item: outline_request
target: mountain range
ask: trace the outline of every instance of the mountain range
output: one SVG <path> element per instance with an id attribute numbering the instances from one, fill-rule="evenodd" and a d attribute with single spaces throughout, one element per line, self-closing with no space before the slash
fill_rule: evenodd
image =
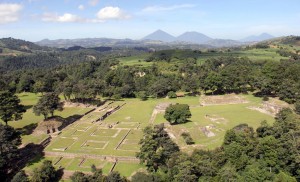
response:
<path id="1" fill-rule="evenodd" d="M 218 39 L 212 38 L 204 34 L 195 31 L 191 32 L 186 32 L 176 37 L 162 30 L 158 30 L 150 34 L 139 40 L 125 39 L 98 38 L 93 38 L 71 39 L 62 39 L 52 40 L 46 39 L 36 42 L 37 45 L 44 46 L 66 48 L 74 46 L 90 47 L 109 46 L 116 47 L 120 47 L 129 46 L 129 47 L 158 45 L 177 46 L 198 45 L 210 48 L 211 47 L 230 47 L 243 45 L 255 42 L 258 42 L 274 38 L 274 36 L 266 33 L 256 36 L 250 36 L 240 40 L 222 39 Z"/>
<path id="2" fill-rule="evenodd" d="M 240 44 L 243 42 L 257 42 L 275 38 L 275 37 L 267 33 L 261 33 L 263 34 L 257 36 L 253 35 L 245 38 L 238 41 L 237 40 L 225 39 L 215 39 L 201 33 L 193 31 L 194 32 L 186 32 L 176 37 L 169 34 L 168 33 L 161 30 L 157 30 L 143 38 L 142 40 L 156 40 L 164 42 L 182 42 L 198 44 L 206 44 L 215 46 L 219 47 L 221 43 L 221 46 L 227 45 L 227 43 L 236 44 Z"/>
<path id="3" fill-rule="evenodd" d="M 201 33 L 195 32 L 186 32 L 182 34 L 177 37 L 171 35 L 161 30 L 158 30 L 150 34 L 143 38 L 141 39 L 144 40 L 156 40 L 164 42 L 182 42 L 198 44 L 204 44 L 209 41 L 213 40 L 213 39 Z"/>

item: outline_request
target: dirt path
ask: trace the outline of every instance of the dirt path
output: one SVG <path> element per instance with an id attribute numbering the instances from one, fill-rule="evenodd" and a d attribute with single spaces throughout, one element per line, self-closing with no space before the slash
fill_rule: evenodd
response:
<path id="1" fill-rule="evenodd" d="M 149 121 L 150 124 L 153 124 L 155 120 L 157 115 L 159 112 L 157 109 L 154 109 L 152 113 L 151 117 Z"/>

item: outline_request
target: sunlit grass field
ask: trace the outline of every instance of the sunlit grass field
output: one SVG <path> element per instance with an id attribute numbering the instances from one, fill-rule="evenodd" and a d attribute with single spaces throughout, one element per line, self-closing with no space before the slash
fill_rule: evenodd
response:
<path id="1" fill-rule="evenodd" d="M 114 106 L 125 104 L 121 109 L 109 116 L 103 122 L 92 123 L 92 121 L 100 116 L 102 112 L 94 112 L 62 130 L 59 136 L 52 139 L 51 144 L 44 150 L 47 152 L 61 152 L 67 154 L 69 153 L 79 155 L 88 154 L 93 155 L 119 157 L 134 157 L 139 150 L 139 141 L 143 136 L 142 129 L 149 125 L 154 124 L 167 123 L 162 113 L 157 114 L 152 124 L 150 121 L 155 106 L 162 103 L 174 103 L 189 104 L 192 115 L 189 122 L 177 125 L 166 125 L 168 129 L 176 136 L 173 139 L 183 150 L 188 152 L 192 151 L 195 147 L 186 145 L 183 139 L 179 134 L 183 131 L 188 131 L 195 142 L 196 146 L 203 149 L 212 149 L 221 145 L 226 131 L 244 122 L 255 129 L 259 126 L 261 121 L 265 120 L 271 123 L 275 121 L 272 116 L 248 109 L 249 106 L 258 106 L 262 103 L 262 99 L 250 95 L 242 95 L 249 103 L 220 105 L 201 106 L 199 96 L 189 96 L 172 99 L 165 98 L 159 99 L 150 98 L 144 102 L 137 99 L 124 99 L 111 104 Z M 90 172 L 90 166 L 93 164 L 103 169 L 104 174 L 108 174 L 114 164 L 106 160 L 97 160 L 88 158 L 80 165 L 83 159 L 82 157 L 68 158 L 70 157 L 64 157 L 58 162 L 59 157 L 46 156 L 45 159 L 51 159 L 57 168 L 62 167 L 70 171 L 79 171 Z M 9 122 L 9 125 L 19 128 L 42 121 L 43 117 L 34 115 L 31 107 L 25 114 L 22 120 L 18 121 Z M 129 177 L 136 171 L 145 167 L 137 163 L 121 161 L 116 165 L 114 170 L 118 171 L 123 175 Z M 28 93 L 19 94 L 22 104 L 30 107 L 36 103 L 40 95 Z M 61 112 L 54 113 L 65 118 L 70 116 L 87 112 L 88 108 L 67 108 Z M 48 136 L 45 134 L 40 136 L 28 135 L 22 135 L 23 143 L 38 143 Z M 215 126 L 210 130 L 216 135 L 212 137 L 207 137 L 200 129 L 211 125 Z M 41 164 L 41 160 L 28 165 L 25 169 L 30 171 L 35 167 Z M 225 119 L 224 120 L 215 122 L 211 121 L 207 116 L 212 116 Z M 110 125 L 114 126 L 111 128 L 107 127 Z"/>

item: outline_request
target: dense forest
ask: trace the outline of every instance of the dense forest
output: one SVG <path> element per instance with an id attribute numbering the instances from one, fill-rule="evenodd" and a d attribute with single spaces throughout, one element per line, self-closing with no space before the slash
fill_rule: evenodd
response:
<path id="1" fill-rule="evenodd" d="M 53 92 L 62 93 L 66 99 L 93 99 L 98 95 L 117 98 L 137 97 L 143 93 L 151 97 L 165 97 L 169 91 L 184 91 L 196 93 L 202 90 L 206 93 L 216 94 L 233 93 L 245 93 L 248 91 L 256 91 L 257 96 L 277 96 L 281 99 L 289 103 L 293 103 L 299 99 L 300 81 L 299 83 L 300 65 L 300 61 L 292 58 L 278 62 L 272 61 L 252 61 L 245 57 L 228 57 L 212 58 L 198 65 L 195 58 L 189 57 L 180 61 L 169 60 L 168 56 L 163 52 L 159 53 L 162 56 L 154 58 L 152 66 L 145 67 L 141 66 L 122 66 L 117 59 L 113 59 L 96 57 L 88 57 L 80 52 L 69 52 L 65 53 L 66 61 L 61 57 L 59 61 L 56 57 L 62 54 L 49 53 L 37 54 L 24 57 L 8 58 L 2 62 L 1 66 L 3 70 L 0 79 L 1 90 L 9 90 L 15 92 Z M 65 62 L 73 63 L 71 64 L 59 64 Z M 18 70 L 9 71 L 11 68 Z"/>

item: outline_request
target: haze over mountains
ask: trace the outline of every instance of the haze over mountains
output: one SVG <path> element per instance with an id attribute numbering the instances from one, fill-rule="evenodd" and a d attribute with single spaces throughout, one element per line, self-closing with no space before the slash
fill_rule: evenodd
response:
<path id="1" fill-rule="evenodd" d="M 275 38 L 275 37 L 271 35 L 266 33 L 262 33 L 262 34 L 257 36 L 253 35 L 245 38 L 238 41 L 229 39 L 215 39 L 201 33 L 193 31 L 194 32 L 186 32 L 176 37 L 169 34 L 168 33 L 161 30 L 157 30 L 143 38 L 142 40 L 157 40 L 165 42 L 172 42 L 176 41 L 183 42 L 199 44 L 208 44 L 210 45 L 216 42 L 233 42 L 231 43 L 238 42 L 257 42 Z"/>
<path id="2" fill-rule="evenodd" d="M 255 42 L 262 41 L 270 39 L 275 38 L 275 37 L 267 33 L 263 33 L 257 36 L 253 35 L 240 40 L 240 41 L 245 42 Z"/>
<path id="3" fill-rule="evenodd" d="M 244 45 L 250 43 L 254 42 L 258 42 L 274 38 L 274 36 L 266 33 L 256 36 L 250 36 L 240 40 L 222 39 L 213 38 L 201 33 L 193 31 L 191 32 L 186 32 L 176 37 L 162 30 L 158 30 L 150 34 L 139 40 L 125 39 L 98 38 L 93 38 L 71 39 L 62 39 L 52 40 L 46 39 L 36 42 L 39 45 L 43 46 L 58 47 L 63 48 L 75 46 L 91 47 L 104 46 L 137 46 L 160 45 L 202 45 L 208 47 L 228 47 Z"/>

